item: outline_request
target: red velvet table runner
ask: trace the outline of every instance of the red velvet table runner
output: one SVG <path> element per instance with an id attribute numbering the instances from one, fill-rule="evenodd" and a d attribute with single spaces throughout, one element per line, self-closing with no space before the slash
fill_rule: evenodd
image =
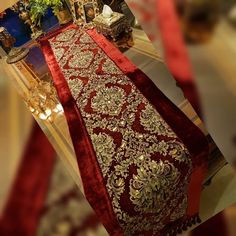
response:
<path id="1" fill-rule="evenodd" d="M 165 53 L 165 57 L 167 65 L 169 69 L 173 76 L 176 80 L 183 91 L 185 96 L 193 107 L 199 116 L 201 116 L 201 108 L 200 103 L 193 72 L 192 67 L 186 46 L 183 37 L 180 24 L 175 7 L 175 0 L 156 0 L 156 9 L 158 21 L 157 24 L 159 26 Z"/>
<path id="2" fill-rule="evenodd" d="M 190 226 L 198 220 L 198 212 L 201 186 L 206 168 L 208 149 L 207 141 L 199 129 L 172 103 L 165 96 L 142 71 L 135 66 L 117 49 L 101 35 L 94 30 L 85 31 L 72 25 L 59 30 L 42 39 L 41 44 L 47 63 L 52 74 L 55 85 L 66 116 L 78 163 L 84 187 L 86 197 L 103 223 L 110 235 L 174 235 Z"/>
<path id="3" fill-rule="evenodd" d="M 71 177 L 66 174 L 62 162 L 57 158 L 52 146 L 39 126 L 35 122 L 34 124 L 27 144 L 11 191 L 3 213 L 0 218 L 0 236 L 40 236 L 65 235 L 69 236 L 78 235 L 88 235 L 88 232 L 93 235 L 101 235 L 101 227 L 100 223 L 84 197 Z"/>
<path id="4" fill-rule="evenodd" d="M 182 90 L 185 96 L 193 107 L 199 116 L 201 116 L 201 106 L 196 82 L 194 78 L 194 74 L 192 68 L 191 61 L 189 57 L 186 45 L 184 41 L 177 13 L 175 8 L 176 0 L 125 0 L 134 14 L 138 19 L 139 23 L 141 24 L 150 40 L 151 40 L 156 49 L 159 49 L 160 41 L 162 41 L 163 48 L 165 59 L 166 64 L 171 73 L 176 81 L 178 85 Z"/>
<path id="5" fill-rule="evenodd" d="M 55 152 L 49 141 L 39 127 L 35 122 L 29 140 L 25 148 L 25 152 L 14 183 L 5 208 L 3 214 L 0 219 L 0 236 L 35 236 L 48 190 L 51 173 L 52 173 L 55 159 Z"/>

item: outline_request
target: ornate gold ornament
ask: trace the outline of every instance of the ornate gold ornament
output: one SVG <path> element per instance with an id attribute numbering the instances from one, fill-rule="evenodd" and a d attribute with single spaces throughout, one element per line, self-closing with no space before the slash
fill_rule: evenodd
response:
<path id="1" fill-rule="evenodd" d="M 83 25 L 87 27 L 93 27 L 93 19 L 98 15 L 99 15 L 101 8 L 101 1 L 99 0 L 70 0 L 71 6 L 72 6 L 72 10 L 74 21 L 77 25 Z"/>

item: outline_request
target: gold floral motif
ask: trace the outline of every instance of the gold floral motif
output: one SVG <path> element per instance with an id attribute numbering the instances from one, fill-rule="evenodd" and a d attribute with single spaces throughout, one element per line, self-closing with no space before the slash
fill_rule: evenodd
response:
<path id="1" fill-rule="evenodd" d="M 171 197 L 174 190 L 173 186 L 176 186 L 179 180 L 180 174 L 173 164 L 172 164 L 167 161 L 159 161 L 159 163 L 152 160 L 149 165 L 145 165 L 137 170 L 137 175 L 133 175 L 133 177 L 130 181 L 130 198 L 135 206 L 135 210 L 145 213 L 153 213 L 158 212 L 161 208 L 164 203 Z"/>
<path id="2" fill-rule="evenodd" d="M 79 95 L 83 88 L 83 82 L 79 79 L 71 79 L 67 81 L 68 83 L 68 85 L 72 94 L 72 96 L 76 99 Z"/>
<path id="3" fill-rule="evenodd" d="M 67 30 L 67 31 L 62 33 L 57 36 L 56 35 L 56 40 L 59 41 L 64 41 L 62 42 L 68 41 L 73 38 L 74 35 L 76 31 L 75 29 L 69 29 L 71 30 Z"/>
<path id="4" fill-rule="evenodd" d="M 69 60 L 68 65 L 73 68 L 88 68 L 91 63 L 91 61 L 93 57 L 93 53 L 90 51 L 82 52 L 84 51 L 76 51 L 76 52 L 73 57 Z"/>
<path id="5" fill-rule="evenodd" d="M 140 121 L 143 126 L 145 130 L 149 131 L 152 133 L 157 133 L 155 134 L 171 137 L 176 137 L 176 136 L 172 130 L 171 130 L 167 124 L 160 115 L 151 105 L 147 104 L 144 110 L 142 110 L 142 112 L 140 116 Z"/>
<path id="6" fill-rule="evenodd" d="M 123 224 L 121 223 L 123 225 L 124 231 L 124 235 L 127 236 L 140 235 L 140 236 L 144 234 L 141 232 L 145 231 L 149 232 L 149 234 L 150 236 L 159 235 L 160 230 L 165 226 L 161 221 L 160 223 L 160 219 L 162 217 L 165 215 L 162 213 L 159 214 L 160 218 L 158 217 L 156 215 L 152 215 L 152 216 L 146 218 L 141 215 L 140 214 L 132 217 L 125 213 L 122 214 Z M 166 212 L 165 212 L 168 216 L 169 212 L 168 208 Z M 152 231 L 152 234 L 150 234 L 150 231 Z"/>
<path id="7" fill-rule="evenodd" d="M 125 101 L 125 94 L 124 90 L 118 87 L 112 87 L 110 88 L 106 87 L 102 87 L 97 92 L 96 96 L 92 99 L 91 106 L 93 109 L 95 111 L 99 113 L 114 116 L 118 116 L 121 111 L 123 105 Z"/>
<path id="8" fill-rule="evenodd" d="M 109 170 L 109 168 L 113 159 L 113 157 L 115 149 L 115 145 L 112 138 L 106 134 L 99 133 L 98 135 L 96 134 L 91 135 L 91 138 L 98 160 L 100 166 L 104 175 L 105 176 Z"/>
<path id="9" fill-rule="evenodd" d="M 164 226 L 168 217 L 172 214 L 172 219 L 180 217 L 186 210 L 186 206 L 178 203 L 187 196 L 187 186 L 192 168 L 192 164 L 189 152 L 181 141 L 159 114 L 150 104 L 129 79 L 92 39 L 84 30 L 78 29 L 74 36 L 62 45 L 68 48 L 64 56 L 58 62 L 64 76 L 67 80 L 91 139 L 113 208 L 118 220 L 126 235 L 141 235 L 143 231 L 147 231 L 151 235 L 156 235 Z M 66 66 L 70 60 L 71 53 L 77 57 L 77 61 L 69 70 Z M 60 42 L 53 38 L 50 42 L 55 54 Z M 187 168 L 188 172 L 183 177 L 179 168 L 179 163 Z M 128 209 L 132 208 L 132 215 L 120 200 L 129 198 Z M 87 54 L 86 62 L 78 62 L 82 51 Z M 87 78 L 86 83 L 81 83 L 79 79 L 72 81 L 72 77 Z M 112 133 L 120 137 L 118 142 L 113 141 Z M 90 104 L 93 112 L 88 112 L 85 108 Z M 102 73 L 95 73 L 102 66 Z M 146 132 L 139 131 L 142 127 Z M 93 48 L 96 53 L 90 53 Z M 139 110 L 140 105 L 145 108 Z M 99 128 L 102 132 L 96 133 Z M 89 67 L 84 68 L 84 64 Z"/>
<path id="10" fill-rule="evenodd" d="M 114 62 L 110 61 L 111 60 L 106 60 L 103 64 L 102 69 L 105 73 L 112 74 L 121 74 L 120 70 L 115 66 L 114 67 Z"/>
<path id="11" fill-rule="evenodd" d="M 55 54 L 54 54 L 56 58 L 57 61 L 61 61 L 60 60 L 63 56 L 65 52 L 66 51 L 62 48 L 55 48 L 54 50 Z"/>
<path id="12" fill-rule="evenodd" d="M 82 43 L 91 43 L 91 38 L 86 34 L 82 34 L 82 35 L 79 40 L 81 44 Z"/>
<path id="13" fill-rule="evenodd" d="M 172 140 L 167 142 L 168 146 L 168 155 L 175 159 L 176 160 L 180 162 L 185 162 L 187 164 L 192 164 L 190 163 L 191 161 L 190 155 L 189 153 L 185 146 L 180 142 L 176 140 Z"/>
<path id="14" fill-rule="evenodd" d="M 119 175 L 118 173 L 114 172 L 109 176 L 107 184 L 107 186 L 109 190 L 109 194 L 110 192 L 112 199 L 113 197 L 113 204 L 114 204 L 118 206 L 119 204 L 120 197 L 123 192 L 124 192 L 125 188 L 125 183 L 124 178 Z"/>

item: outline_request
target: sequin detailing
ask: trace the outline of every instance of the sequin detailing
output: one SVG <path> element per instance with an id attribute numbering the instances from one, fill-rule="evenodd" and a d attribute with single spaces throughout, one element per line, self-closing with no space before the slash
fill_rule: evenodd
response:
<path id="1" fill-rule="evenodd" d="M 187 209 L 187 197 L 185 196 L 182 201 L 171 215 L 170 217 L 171 221 L 175 221 L 175 220 L 179 219 L 184 216 Z"/>
<path id="2" fill-rule="evenodd" d="M 68 80 L 68 84 L 73 97 L 76 98 L 77 98 L 82 90 L 83 86 L 83 82 L 81 80 L 77 79 L 70 79 L 72 80 Z"/>
<path id="3" fill-rule="evenodd" d="M 111 163 L 113 159 L 113 154 L 115 150 L 115 146 L 112 138 L 109 136 L 108 135 L 99 133 L 98 135 L 96 134 L 91 135 L 91 137 L 93 144 L 98 160 L 100 166 L 105 177 L 109 170 Z"/>
<path id="4" fill-rule="evenodd" d="M 112 115 L 115 116 L 119 114 L 125 101 L 125 94 L 124 90 L 118 87 L 106 88 L 108 87 L 104 87 L 97 91 L 97 92 L 96 96 L 92 98 L 92 101 L 91 106 L 93 109 L 95 111 L 102 114 Z"/>
<path id="5" fill-rule="evenodd" d="M 57 36 L 56 37 L 56 41 L 62 41 L 62 42 L 70 40 L 74 35 L 76 30 L 74 29 L 69 29 L 71 30 L 67 30 L 67 31 L 62 33 Z"/>
<path id="6" fill-rule="evenodd" d="M 91 43 L 91 39 L 87 34 L 83 34 L 80 38 L 80 40 L 79 38 L 80 43 Z"/>
<path id="7" fill-rule="evenodd" d="M 163 120 L 160 116 L 154 109 L 151 105 L 147 105 L 145 109 L 142 112 L 140 118 L 140 122 L 144 127 L 144 129 L 150 131 L 151 133 L 155 133 L 159 135 L 162 135 L 170 137 L 173 135 L 174 138 L 175 136 L 175 135 L 165 122 L 163 122 Z"/>
<path id="8" fill-rule="evenodd" d="M 130 181 L 130 194 L 132 203 L 135 205 L 135 210 L 144 213 L 153 213 L 158 212 L 160 208 L 165 202 L 169 200 L 172 195 L 172 190 L 173 192 L 172 186 L 174 186 L 178 183 L 180 174 L 176 168 L 172 164 L 167 161 L 161 161 L 158 163 L 152 160 L 147 165 L 143 165 L 141 168 L 137 169 L 137 175 L 133 175 L 133 177 Z"/>
<path id="9" fill-rule="evenodd" d="M 64 56 L 65 50 L 62 48 L 57 48 L 59 49 L 55 49 L 55 54 L 54 54 L 56 58 L 57 62 L 58 61 Z"/>
<path id="10" fill-rule="evenodd" d="M 73 68 L 88 68 L 90 64 L 93 57 L 93 53 L 89 51 L 84 52 L 79 50 L 76 50 L 76 52 L 73 57 L 69 60 L 68 65 Z"/>
<path id="11" fill-rule="evenodd" d="M 66 47 L 67 51 L 64 56 L 58 63 L 69 85 L 73 96 L 76 102 L 91 140 L 104 179 L 104 183 L 110 198 L 115 213 L 125 235 L 139 235 L 146 231 L 150 235 L 155 235 L 163 229 L 171 214 L 173 219 L 180 217 L 186 212 L 186 205 L 182 203 L 187 199 L 187 187 L 192 169 L 192 162 L 188 150 L 157 111 L 139 91 L 131 81 L 90 37 L 86 32 L 78 29 L 73 36 L 68 35 L 68 41 L 64 41 L 63 46 L 54 38 L 49 41 L 54 52 L 60 47 Z M 78 58 L 71 61 L 71 54 Z M 87 56 L 82 58 L 82 53 Z"/>
<path id="12" fill-rule="evenodd" d="M 113 66 L 114 65 L 110 63 L 110 60 L 106 60 L 103 64 L 102 69 L 103 72 L 110 74 L 121 74 L 121 72 L 118 68 Z"/>

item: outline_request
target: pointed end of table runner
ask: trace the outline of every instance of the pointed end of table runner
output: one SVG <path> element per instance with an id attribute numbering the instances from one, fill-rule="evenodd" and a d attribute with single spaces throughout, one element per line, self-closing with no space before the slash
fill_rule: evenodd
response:
<path id="1" fill-rule="evenodd" d="M 200 220 L 199 214 L 195 214 L 194 216 L 188 218 L 188 219 L 181 221 L 183 222 L 178 222 L 174 224 L 169 228 L 167 229 L 163 235 L 168 236 L 174 236 L 179 235 L 187 231 L 192 227 L 197 224 L 201 223 L 201 218 Z"/>

